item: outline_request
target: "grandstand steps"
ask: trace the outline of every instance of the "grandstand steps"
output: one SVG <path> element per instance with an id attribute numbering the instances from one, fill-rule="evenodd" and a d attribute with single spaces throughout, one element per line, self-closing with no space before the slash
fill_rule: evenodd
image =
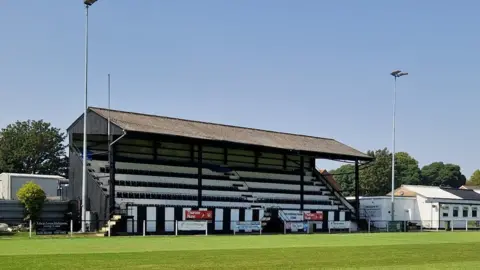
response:
<path id="1" fill-rule="evenodd" d="M 114 227 L 122 220 L 122 216 L 120 215 L 113 215 L 111 219 L 99 230 L 99 232 L 98 236 L 102 235 L 103 236 L 108 236 L 108 234 L 109 228 L 111 236 L 114 231 Z"/>

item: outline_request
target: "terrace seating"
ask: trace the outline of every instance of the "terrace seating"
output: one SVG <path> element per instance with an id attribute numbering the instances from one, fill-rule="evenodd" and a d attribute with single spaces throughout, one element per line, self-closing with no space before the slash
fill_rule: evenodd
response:
<path id="1" fill-rule="evenodd" d="M 270 205 L 291 206 L 300 204 L 300 197 L 299 180 L 293 175 L 276 175 L 254 172 L 238 172 L 239 177 L 234 179 L 230 176 L 207 169 L 203 169 L 202 175 L 203 191 L 202 201 L 207 205 L 212 204 L 223 207 L 252 207 Z M 197 199 L 198 168 L 160 165 L 141 164 L 117 162 L 116 167 L 117 199 L 130 199 L 140 202 L 147 199 L 149 203 L 154 200 L 161 200 L 191 206 Z M 304 188 L 304 204 L 308 206 L 304 209 L 345 209 L 341 202 L 333 196 L 325 185 L 314 177 L 307 175 Z M 108 189 L 108 163 L 97 161 L 91 164 L 90 168 L 104 186 Z M 248 193 L 248 196 L 241 196 Z M 184 204 L 183 201 L 190 201 Z"/>

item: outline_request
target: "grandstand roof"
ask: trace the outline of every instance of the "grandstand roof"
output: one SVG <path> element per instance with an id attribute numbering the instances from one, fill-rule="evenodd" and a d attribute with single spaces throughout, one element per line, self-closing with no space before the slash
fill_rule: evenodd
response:
<path id="1" fill-rule="evenodd" d="M 91 107 L 91 111 L 106 119 L 110 116 L 111 122 L 123 130 L 128 131 L 185 137 L 204 140 L 219 141 L 267 147 L 295 151 L 301 151 L 338 156 L 347 159 L 371 160 L 371 157 L 351 147 L 332 139 L 272 131 L 250 128 L 204 122 L 161 116 Z"/>

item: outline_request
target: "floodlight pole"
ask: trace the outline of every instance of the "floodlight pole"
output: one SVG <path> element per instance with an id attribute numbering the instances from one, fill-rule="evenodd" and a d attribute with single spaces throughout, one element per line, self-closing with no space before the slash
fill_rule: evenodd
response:
<path id="1" fill-rule="evenodd" d="M 401 72 L 400 70 L 396 70 L 390 73 L 394 78 L 393 109 L 393 118 L 392 151 L 392 170 L 391 175 L 392 173 L 391 186 L 391 220 L 394 221 L 394 215 L 395 209 L 394 211 L 395 201 L 394 191 L 395 189 L 395 158 L 396 148 L 395 150 L 396 142 L 396 96 L 397 88 L 396 90 L 397 78 L 407 75 L 409 74 L 405 72 Z"/>
<path id="2" fill-rule="evenodd" d="M 85 84 L 84 91 L 84 108 L 83 131 L 83 151 L 82 184 L 82 194 L 81 213 L 82 217 L 81 230 L 82 234 L 86 232 L 86 205 L 87 195 L 86 197 L 87 190 L 86 175 L 87 167 L 86 169 L 87 157 L 87 121 L 88 99 L 88 13 L 89 5 L 85 3 L 85 71 L 84 86 Z"/>
<path id="3" fill-rule="evenodd" d="M 394 221 L 394 204 L 395 174 L 395 159 L 396 131 L 396 84 L 397 78 L 395 75 L 394 79 L 394 83 L 393 112 L 393 124 L 392 155 L 392 170 L 391 175 L 392 173 L 391 186 L 391 220 Z"/>

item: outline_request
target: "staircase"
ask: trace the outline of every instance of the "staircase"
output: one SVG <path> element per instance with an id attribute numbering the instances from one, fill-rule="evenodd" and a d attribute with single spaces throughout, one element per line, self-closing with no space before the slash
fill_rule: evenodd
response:
<path id="1" fill-rule="evenodd" d="M 100 229 L 98 234 L 96 235 L 99 236 L 108 236 L 109 228 L 110 230 L 110 235 L 112 235 L 114 231 L 117 231 L 114 228 L 117 223 L 121 223 L 120 222 L 122 219 L 122 215 L 113 215 L 111 219 Z"/>
<path id="2" fill-rule="evenodd" d="M 284 225 L 283 221 L 279 218 L 279 212 L 280 210 L 276 208 L 270 208 L 265 210 L 264 215 L 264 216 L 261 221 L 262 223 L 262 233 L 276 233 L 274 234 L 283 233 L 284 231 Z"/>
<path id="3" fill-rule="evenodd" d="M 336 199 L 335 201 L 331 200 L 333 204 L 337 204 L 339 205 L 339 209 L 346 210 L 350 211 L 353 218 L 354 217 L 356 216 L 356 211 L 354 207 L 347 200 L 342 194 L 335 190 L 335 189 L 329 182 L 317 169 L 313 170 L 313 174 L 316 178 L 317 181 L 322 183 Z"/>
<path id="4" fill-rule="evenodd" d="M 120 209 L 120 206 L 116 205 L 115 211 L 109 213 L 108 188 L 108 176 L 106 176 L 101 172 L 104 168 L 92 166 L 93 161 L 87 161 L 86 168 L 87 166 L 87 174 L 86 174 L 88 183 L 87 188 L 87 194 L 91 212 L 97 213 L 101 223 L 96 227 L 97 235 L 100 236 L 108 236 L 108 230 L 110 226 L 110 235 L 116 235 L 123 230 L 123 223 L 126 223 L 126 218 L 127 214 L 125 210 Z M 73 154 L 71 158 L 74 167 L 81 168 L 83 164 L 82 154 L 80 150 L 72 144 L 70 147 Z M 122 222 L 122 225 L 118 224 Z"/>
<path id="5" fill-rule="evenodd" d="M 263 217 L 261 219 L 261 224 L 262 228 L 267 226 L 267 225 L 271 218 L 271 212 L 269 210 L 265 210 L 264 213 Z"/>

